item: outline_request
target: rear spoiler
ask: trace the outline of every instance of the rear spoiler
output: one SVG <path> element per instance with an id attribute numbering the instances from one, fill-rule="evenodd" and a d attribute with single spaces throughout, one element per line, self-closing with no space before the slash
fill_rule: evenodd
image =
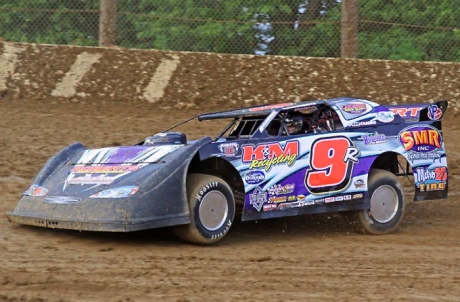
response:
<path id="1" fill-rule="evenodd" d="M 386 107 L 390 110 L 396 115 L 400 116 L 407 122 L 427 121 L 434 120 L 441 120 L 447 109 L 449 103 L 445 100 L 441 100 L 432 104 L 418 104 L 396 105 L 387 105 Z"/>

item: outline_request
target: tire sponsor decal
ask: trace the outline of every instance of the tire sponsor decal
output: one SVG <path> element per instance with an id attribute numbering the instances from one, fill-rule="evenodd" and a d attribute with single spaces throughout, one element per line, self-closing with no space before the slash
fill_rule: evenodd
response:
<path id="1" fill-rule="evenodd" d="M 420 167 L 414 169 L 414 178 L 416 186 L 421 192 L 430 191 L 437 191 L 446 189 L 447 177 L 447 167 L 442 166 L 440 167 L 430 168 L 426 168 Z"/>

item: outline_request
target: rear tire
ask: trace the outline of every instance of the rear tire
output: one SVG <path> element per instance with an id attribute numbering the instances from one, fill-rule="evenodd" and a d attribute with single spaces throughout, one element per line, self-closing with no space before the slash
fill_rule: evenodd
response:
<path id="1" fill-rule="evenodd" d="M 370 197 L 370 209 L 358 211 L 352 214 L 353 220 L 357 222 L 361 229 L 366 234 L 379 235 L 391 233 L 397 230 L 404 216 L 406 205 L 403 187 L 396 176 L 389 171 L 377 169 L 372 169 L 369 175 L 368 184 L 368 190 Z"/>
<path id="2" fill-rule="evenodd" d="M 190 224 L 172 227 L 172 232 L 179 238 L 185 241 L 198 244 L 212 244 L 222 239 L 227 233 L 232 225 L 235 213 L 235 203 L 232 191 L 228 184 L 222 179 L 213 175 L 201 174 L 190 174 L 187 178 L 187 195 L 190 214 Z"/>

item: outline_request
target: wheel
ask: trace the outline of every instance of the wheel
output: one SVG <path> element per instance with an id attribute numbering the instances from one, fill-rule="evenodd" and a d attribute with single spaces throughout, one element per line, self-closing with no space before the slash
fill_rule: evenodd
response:
<path id="1" fill-rule="evenodd" d="M 395 175 L 389 171 L 377 169 L 372 169 L 369 175 L 368 184 L 368 190 L 370 197 L 370 209 L 354 212 L 354 219 L 361 228 L 364 233 L 375 235 L 387 234 L 396 230 L 403 219 L 406 205 L 403 187 Z"/>
<path id="2" fill-rule="evenodd" d="M 190 224 L 172 227 L 172 232 L 179 238 L 188 242 L 200 244 L 212 244 L 222 239 L 228 232 L 232 224 L 235 213 L 235 203 L 232 191 L 227 183 L 222 179 L 215 176 L 203 174 L 190 174 L 187 178 L 187 192 L 190 215 Z"/>

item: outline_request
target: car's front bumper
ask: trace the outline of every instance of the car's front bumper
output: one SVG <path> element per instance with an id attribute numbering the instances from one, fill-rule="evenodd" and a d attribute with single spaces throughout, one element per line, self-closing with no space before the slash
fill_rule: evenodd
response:
<path id="1" fill-rule="evenodd" d="M 18 212 L 6 212 L 7 219 L 11 222 L 21 224 L 56 229 L 65 229 L 83 231 L 121 232 L 128 232 L 155 228 L 164 227 L 189 223 L 189 215 L 172 215 L 168 217 L 163 217 L 147 219 L 119 220 L 90 220 L 68 220 L 51 217 L 47 217 Z"/>

